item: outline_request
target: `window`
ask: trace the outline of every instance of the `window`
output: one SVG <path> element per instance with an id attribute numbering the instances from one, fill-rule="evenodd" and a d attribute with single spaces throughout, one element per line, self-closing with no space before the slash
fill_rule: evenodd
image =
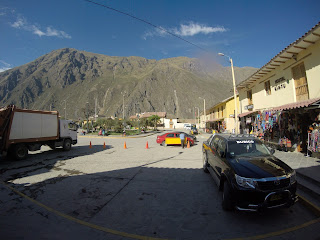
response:
<path id="1" fill-rule="evenodd" d="M 224 109 L 222 105 L 221 109 L 222 113 L 222 117 L 224 117 L 223 109 Z"/>
<path id="2" fill-rule="evenodd" d="M 265 87 L 266 95 L 271 95 L 271 92 L 270 81 L 267 81 L 264 83 Z"/>
<path id="3" fill-rule="evenodd" d="M 69 122 L 68 125 L 68 129 L 70 130 L 77 131 L 78 127 L 78 125 L 73 122 Z"/>
<path id="4" fill-rule="evenodd" d="M 174 136 L 173 132 L 172 134 L 168 134 L 167 137 L 174 137 Z"/>
<path id="5" fill-rule="evenodd" d="M 220 109 L 218 107 L 218 119 L 220 116 Z"/>
<path id="6" fill-rule="evenodd" d="M 211 147 L 214 147 L 212 148 L 217 149 L 218 145 L 218 141 L 221 139 L 217 137 L 215 137 L 211 143 Z"/>
<path id="7" fill-rule="evenodd" d="M 252 105 L 253 104 L 252 101 L 252 90 L 248 90 L 250 91 L 247 91 L 248 105 Z"/>
<path id="8" fill-rule="evenodd" d="M 308 86 L 305 69 L 304 63 L 302 63 L 292 68 L 292 73 L 294 81 L 296 93 L 296 100 L 299 101 L 308 100 L 309 98 L 308 90 Z"/>

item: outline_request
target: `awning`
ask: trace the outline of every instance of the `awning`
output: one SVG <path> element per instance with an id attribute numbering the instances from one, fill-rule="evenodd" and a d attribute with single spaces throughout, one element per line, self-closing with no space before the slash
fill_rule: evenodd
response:
<path id="1" fill-rule="evenodd" d="M 271 109 L 272 111 L 276 111 L 287 110 L 299 108 L 306 107 L 308 107 L 316 102 L 320 100 L 320 98 L 313 98 L 315 99 L 311 99 L 303 101 L 287 104 L 277 107 Z"/>
<path id="2" fill-rule="evenodd" d="M 245 116 L 253 114 L 258 112 L 260 111 L 249 111 L 251 112 L 247 112 L 239 114 L 238 117 L 241 117 L 239 118 L 244 117 L 245 117 Z"/>
<path id="3" fill-rule="evenodd" d="M 217 118 L 215 119 L 206 121 L 206 122 L 210 122 L 223 121 L 225 119 L 223 118 Z"/>

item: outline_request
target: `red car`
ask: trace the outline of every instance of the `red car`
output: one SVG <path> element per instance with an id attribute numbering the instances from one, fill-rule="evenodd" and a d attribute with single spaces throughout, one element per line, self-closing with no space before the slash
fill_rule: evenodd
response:
<path id="1" fill-rule="evenodd" d="M 166 133 L 162 135 L 158 135 L 156 141 L 156 142 L 163 146 L 165 145 L 165 138 L 168 137 L 172 137 L 170 138 L 174 137 L 178 138 L 180 137 L 180 133 L 183 133 L 181 132 L 168 132 L 170 133 Z M 194 137 L 191 136 L 185 133 L 184 133 L 187 139 L 187 141 L 189 141 L 191 146 L 194 145 Z"/>

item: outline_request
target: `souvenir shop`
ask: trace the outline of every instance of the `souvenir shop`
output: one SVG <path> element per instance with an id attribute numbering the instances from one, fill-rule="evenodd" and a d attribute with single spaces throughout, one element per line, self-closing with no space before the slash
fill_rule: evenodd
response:
<path id="1" fill-rule="evenodd" d="M 309 126 L 308 133 L 308 155 L 313 155 L 311 156 L 316 157 L 320 158 L 320 117 L 320 113 L 318 113 L 312 124 L 312 125 Z"/>
<path id="2" fill-rule="evenodd" d="M 292 151 L 307 152 L 307 149 L 314 152 L 320 152 L 319 129 L 320 110 L 318 109 L 297 108 L 291 109 L 278 109 L 274 108 L 273 110 L 258 111 L 245 116 L 241 118 L 240 129 L 242 128 L 243 132 L 241 133 L 249 133 L 253 134 L 265 142 L 269 146 L 273 147 L 279 150 Z M 311 131 L 310 126 L 313 126 Z"/>
<path id="3" fill-rule="evenodd" d="M 225 123 L 224 119 L 221 119 L 217 120 L 207 121 L 206 126 L 207 132 L 213 133 L 212 132 L 212 130 L 215 130 L 217 132 L 224 132 L 226 129 L 226 121 Z"/>

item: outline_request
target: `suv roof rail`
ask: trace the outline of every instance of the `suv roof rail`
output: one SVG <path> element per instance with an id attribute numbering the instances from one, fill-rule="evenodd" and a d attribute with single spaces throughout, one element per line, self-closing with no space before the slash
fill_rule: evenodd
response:
<path id="1" fill-rule="evenodd" d="M 256 137 L 252 134 L 232 134 L 228 137 L 231 138 L 243 138 Z"/>

